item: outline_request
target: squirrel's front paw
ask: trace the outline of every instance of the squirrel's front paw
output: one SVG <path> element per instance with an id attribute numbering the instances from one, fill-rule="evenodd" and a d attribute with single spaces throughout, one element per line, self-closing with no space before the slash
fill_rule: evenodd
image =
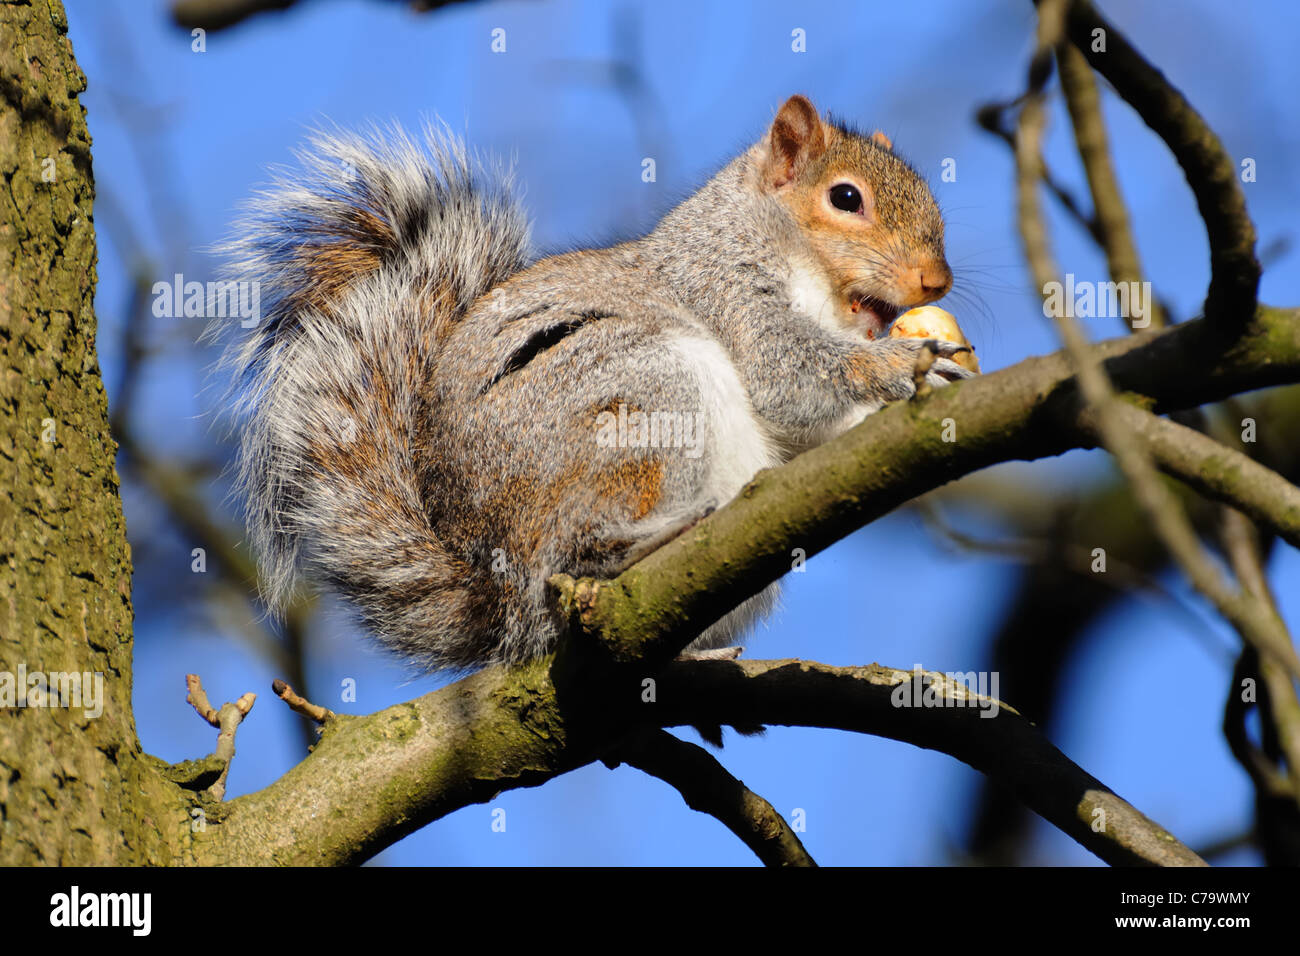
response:
<path id="1" fill-rule="evenodd" d="M 879 363 L 881 374 L 868 384 L 867 391 L 887 401 L 911 398 L 915 393 L 915 383 L 922 350 L 928 345 L 937 356 L 926 373 L 925 381 L 932 386 L 945 385 L 956 379 L 973 377 L 972 373 L 953 362 L 950 357 L 962 350 L 962 346 L 941 340 L 908 338 L 892 338 L 872 343 L 870 347 Z"/>
<path id="2" fill-rule="evenodd" d="M 953 361 L 952 357 L 964 352 L 969 352 L 969 348 L 960 344 L 949 341 L 936 339 L 912 339 L 916 346 L 916 357 L 915 361 L 919 361 L 922 349 L 927 346 L 934 352 L 936 356 L 926 374 L 926 383 L 932 386 L 946 385 L 955 380 L 975 377 L 977 373 L 971 371 Z"/>

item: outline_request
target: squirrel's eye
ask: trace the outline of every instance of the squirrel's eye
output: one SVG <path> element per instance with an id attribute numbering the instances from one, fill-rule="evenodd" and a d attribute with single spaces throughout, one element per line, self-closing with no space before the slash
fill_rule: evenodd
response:
<path id="1" fill-rule="evenodd" d="M 857 188 L 849 184 L 839 184 L 832 187 L 829 193 L 830 202 L 835 208 L 852 213 L 862 212 L 863 204 L 862 195 Z"/>

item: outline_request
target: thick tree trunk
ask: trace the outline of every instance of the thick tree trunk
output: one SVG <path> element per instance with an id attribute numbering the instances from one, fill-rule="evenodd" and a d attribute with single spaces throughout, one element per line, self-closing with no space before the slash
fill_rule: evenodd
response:
<path id="1" fill-rule="evenodd" d="M 139 748 L 131 706 L 132 640 L 131 571 L 106 403 L 95 350 L 96 325 L 92 305 L 96 277 L 90 142 L 79 94 L 87 85 L 70 48 L 64 11 L 58 0 L 0 0 L 0 315 L 0 468 L 0 683 L 0 864 L 81 864 L 142 862 L 159 857 L 166 821 L 128 801 L 139 800 L 169 807 L 174 826 L 186 826 L 186 811 Z M 39 692 L 48 675 L 76 673 L 76 683 L 53 678 L 66 700 Z"/>

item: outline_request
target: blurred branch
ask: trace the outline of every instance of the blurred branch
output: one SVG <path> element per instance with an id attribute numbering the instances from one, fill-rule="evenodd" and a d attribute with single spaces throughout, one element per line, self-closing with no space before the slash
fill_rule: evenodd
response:
<path id="1" fill-rule="evenodd" d="M 1248 848 L 1256 842 L 1256 834 L 1253 829 L 1226 837 L 1221 838 L 1203 846 L 1195 852 L 1214 866 L 1213 860 L 1218 857 L 1239 849 Z"/>
<path id="2" fill-rule="evenodd" d="M 995 665 L 1040 721 L 1050 717 L 1061 668 L 1085 629 L 1121 595 L 1104 575 L 1082 576 L 1066 582 L 1055 561 L 1027 568 L 995 644 Z M 1070 508 L 1075 535 L 1087 546 L 1104 541 L 1109 556 L 1119 550 L 1132 554 L 1131 561 L 1154 570 L 1165 564 L 1166 553 L 1153 547 L 1149 526 L 1143 521 L 1116 519 L 1114 496 L 1125 494 L 1123 489 L 1107 487 L 1089 495 L 1091 504 Z M 1248 414 L 1273 423 L 1273 431 L 1261 434 L 1257 454 L 1289 476 L 1300 475 L 1300 456 L 1292 443 L 1269 442 L 1269 435 L 1292 435 L 1300 424 L 1300 404 L 1293 389 L 1257 400 L 1257 411 L 1233 414 L 1237 422 Z M 1004 862 L 1014 834 L 1022 829 L 1023 811 L 994 786 L 986 785 L 971 837 L 971 848 L 980 856 Z M 1075 200 L 1051 176 L 1039 158 L 1042 176 L 1049 190 L 1106 250 L 1099 219 L 1086 217 Z M 1038 500 L 1034 493 L 1005 495 L 1000 488 L 993 503 L 1002 502 L 997 511 L 1006 521 L 1040 520 L 1036 513 L 1050 510 L 1050 502 L 1039 502 L 1034 516 L 1024 512 L 1025 505 Z M 979 123 L 1013 147 L 1016 139 L 1003 123 L 1002 115 L 1021 100 L 987 106 L 979 112 Z M 1218 152 L 1218 171 L 1235 175 L 1216 140 L 1210 144 L 1209 153 Z M 1062 66 L 1062 85 L 1067 88 L 1074 77 L 1068 66 Z M 1247 222 L 1241 231 L 1247 242 L 1254 229 Z M 1231 194 L 1237 191 L 1235 181 L 1219 188 Z M 1199 515 L 1207 515 L 1206 509 L 1189 500 Z M 1094 37 L 1089 32 L 1085 49 L 1091 48 Z M 1240 308 L 1231 321 L 1248 312 Z M 1240 200 L 1229 195 L 1228 207 Z M 1076 42 L 1086 39 L 1076 31 Z M 1038 76 L 1047 80 L 1040 65 Z M 1244 217 L 1244 202 L 1238 213 Z"/>
<path id="3" fill-rule="evenodd" d="M 1268 659 L 1257 659 L 1256 664 L 1263 685 L 1259 703 L 1265 739 L 1275 741 L 1273 756 L 1285 765 L 1285 772 L 1290 781 L 1290 790 L 1300 810 L 1300 706 L 1292 680 L 1284 670 Z M 1248 593 L 1277 613 L 1276 603 L 1268 584 L 1262 565 L 1257 531 L 1241 513 L 1226 507 L 1223 511 L 1222 540 L 1231 565 Z M 1241 693 L 1242 687 L 1233 687 L 1233 693 Z"/>
<path id="4" fill-rule="evenodd" d="M 199 28 L 214 32 L 234 26 L 252 16 L 270 12 L 284 11 L 298 4 L 301 0 L 172 0 L 172 19 L 178 27 L 188 30 Z M 426 12 L 468 0 L 388 0 L 388 2 L 403 2 L 415 12 Z"/>
<path id="5" fill-rule="evenodd" d="M 1138 255 L 1130 227 L 1127 209 L 1119 188 L 1110 159 L 1105 126 L 1101 113 L 1097 84 L 1085 57 L 1069 41 L 1056 44 L 1056 56 L 1062 89 L 1071 119 L 1077 148 L 1084 167 L 1093 201 L 1096 236 L 1105 253 L 1111 280 L 1116 283 L 1142 283 L 1142 274 Z M 1167 323 L 1159 304 L 1153 302 L 1150 317 L 1151 326 L 1162 327 Z"/>
<path id="6" fill-rule="evenodd" d="M 1071 217 L 1089 233 L 1099 246 L 1104 245 L 1101 227 L 1096 218 L 1085 213 L 1075 196 L 1058 181 L 1044 162 L 1042 166 L 1042 182 Z M 999 138 L 1011 149 L 1015 148 L 1015 131 L 1007 127 L 1004 121 L 1005 114 L 1020 103 L 1020 99 L 1010 101 L 989 103 L 977 110 L 976 121 L 981 127 Z"/>
<path id="7" fill-rule="evenodd" d="M 198 28 L 215 31 L 227 28 L 259 13 L 286 10 L 297 4 L 299 0 L 172 0 L 172 18 L 177 26 L 187 30 Z"/>
<path id="8" fill-rule="evenodd" d="M 1168 489 L 1158 480 L 1150 457 L 1134 429 L 1142 426 L 1162 439 L 1184 438 L 1173 423 L 1160 423 L 1145 412 L 1125 406 L 1115 395 L 1107 375 L 1089 354 L 1086 342 L 1069 309 L 1054 309 L 1054 317 L 1079 375 L 1080 389 L 1088 406 L 1081 418 L 1115 457 L 1156 534 L 1194 584 L 1236 628 L 1247 645 L 1262 651 L 1261 662 L 1300 674 L 1300 660 L 1273 605 L 1251 592 L 1233 592 L 1202 548 L 1193 527 Z M 1016 144 L 1019 224 L 1031 270 L 1044 295 L 1057 273 L 1037 202 L 1036 188 L 1041 175 L 1042 88 L 1046 74 L 1031 71 L 1032 83 L 1021 110 Z M 1061 0 L 1039 0 L 1039 53 L 1060 42 L 1060 17 L 1067 4 Z M 1206 313 L 1226 297 L 1239 304 L 1240 293 L 1223 292 L 1222 258 L 1212 253 L 1218 287 L 1213 281 Z M 1269 773 L 1243 753 L 1241 729 L 1233 749 L 1251 770 L 1262 793 L 1274 788 Z M 1075 103 L 1076 130 L 1086 134 L 1088 126 L 1099 125 L 1100 115 L 1087 116 L 1086 104 Z M 1166 465 L 1186 465 L 1185 453 L 1157 441 L 1165 451 Z M 1218 443 L 1193 432 L 1200 452 L 1214 451 Z M 1225 490 L 1209 476 L 1197 476 L 1198 484 L 1221 493 Z M 1271 502 L 1260 502 L 1256 494 L 1252 502 L 1271 514 Z M 1257 484 L 1270 484 L 1273 494 L 1285 491 L 1253 474 Z M 1233 725 L 1234 710 L 1231 705 L 1225 719 L 1225 730 Z M 1253 229 L 1247 220 L 1250 247 L 1253 251 Z M 1213 249 L 1215 226 L 1207 220 Z M 1089 137 L 1080 135 L 1080 148 L 1083 153 Z M 1283 673 L 1288 693 L 1292 690 L 1289 676 Z M 1255 301 L 1253 284 L 1247 302 Z"/>
<path id="9" fill-rule="evenodd" d="M 1039 161 L 1042 183 L 1071 217 L 1086 230 L 1099 248 L 1106 253 L 1108 240 L 1096 211 L 1091 215 L 1084 212 L 1078 200 L 1057 180 L 1041 155 Z M 1016 145 L 1016 135 L 1013 127 L 1008 127 L 1005 118 L 1010 111 L 1023 103 L 1025 97 L 1021 96 L 1011 101 L 999 101 L 984 105 L 976 113 L 976 121 L 982 128 L 998 137 L 1014 152 Z M 1162 297 L 1157 294 L 1153 296 L 1152 327 L 1162 327 L 1170 321 L 1170 307 Z"/>
<path id="10" fill-rule="evenodd" d="M 679 739 L 663 730 L 652 730 L 635 734 L 617 749 L 615 757 L 605 762 L 613 768 L 619 760 L 676 788 L 690 808 L 715 817 L 747 845 L 766 866 L 809 867 L 817 865 L 792 829 L 770 803 L 750 790 L 701 747 Z"/>
<path id="11" fill-rule="evenodd" d="M 246 602 L 250 583 L 257 581 L 257 567 L 237 545 L 239 536 L 217 521 L 195 489 L 195 478 L 185 470 L 158 461 L 135 440 L 132 419 L 141 362 L 147 355 L 142 343 L 150 285 L 140 249 L 131 258 L 141 264 L 136 273 L 121 326 L 119 390 L 111 412 L 111 427 L 126 466 L 152 493 L 181 528 L 214 560 L 217 571 L 227 577 Z M 313 602 L 305 597 L 294 602 L 285 613 L 285 641 L 280 643 L 264 624 L 259 624 L 252 637 L 257 651 L 272 654 L 271 665 L 289 673 L 298 686 L 306 686 L 303 650 L 303 630 Z M 309 728 L 304 728 L 304 743 L 309 747 L 313 741 Z M 128 228 L 124 234 L 130 241 L 135 234 Z"/>
<path id="12" fill-rule="evenodd" d="M 1016 170 L 1016 203 L 1017 225 L 1036 293 L 1046 300 L 1050 286 L 1061 286 L 1061 277 L 1051 252 L 1050 241 L 1038 202 L 1038 190 L 1045 174 L 1040 144 L 1045 119 L 1043 90 L 1049 76 L 1046 65 L 1045 54 L 1054 47 L 1063 29 L 1063 13 L 1067 0 L 1045 0 L 1039 5 L 1038 46 L 1030 72 L 1030 87 L 1021 99 L 1014 140 L 1014 154 Z M 1067 351 L 1071 353 L 1072 363 L 1082 378 L 1070 339 L 1066 338 Z M 1069 330 L 1057 319 L 1064 339 Z"/>
<path id="13" fill-rule="evenodd" d="M 158 331 L 149 326 L 152 279 L 160 270 L 156 258 L 146 250 L 141 231 L 110 189 L 100 189 L 95 211 L 108 217 L 112 234 L 130 273 L 131 288 L 120 323 L 118 389 L 110 408 L 110 427 L 120 449 L 124 475 L 143 484 L 176 524 L 213 559 L 216 572 L 232 586 L 222 589 L 220 578 L 208 591 L 215 601 L 227 601 L 237 592 L 250 613 L 237 615 L 239 631 L 275 670 L 287 673 L 299 687 L 305 687 L 304 632 L 313 602 L 305 597 L 286 610 L 282 640 L 248 597 L 250 583 L 257 581 L 257 568 L 237 544 L 243 535 L 217 519 L 197 488 L 198 472 L 168 464 L 136 438 L 137 392 L 143 364 L 153 357 L 146 345 L 146 333 Z M 103 21 L 116 77 L 129 79 L 122 90 L 110 84 L 108 99 L 115 117 L 124 128 L 148 198 L 148 214 L 165 249 L 189 249 L 185 212 L 188 206 L 175 182 L 176 162 L 169 162 L 169 152 L 154 143 L 160 115 L 171 112 L 144 103 L 126 92 L 133 86 L 143 87 L 138 58 L 132 44 L 132 26 L 117 15 L 107 15 Z M 309 747 L 314 740 L 308 727 L 304 727 L 303 744 Z M 221 469 L 214 464 L 207 469 L 214 474 Z"/>
<path id="14" fill-rule="evenodd" d="M 1249 737 L 1246 719 L 1251 704 L 1261 691 L 1258 685 L 1259 653 L 1254 647 L 1245 647 L 1234 671 L 1225 708 L 1223 731 L 1233 755 L 1247 772 L 1259 794 L 1268 797 L 1291 796 L 1291 789 L 1285 775 Z M 1255 694 L 1250 693 L 1250 684 L 1255 684 Z"/>
<path id="15" fill-rule="evenodd" d="M 1256 236 L 1238 180 L 1238 168 L 1215 133 L 1182 94 L 1152 65 L 1086 0 L 1073 0 L 1068 6 L 1066 24 L 1070 40 L 1165 143 L 1184 172 L 1206 226 L 1210 250 L 1211 280 L 1205 304 L 1205 315 L 1217 325 L 1236 331 L 1253 310 L 1261 271 L 1254 250 Z M 1041 11 L 1055 0 L 1033 0 Z"/>
<path id="16" fill-rule="evenodd" d="M 1297 783 L 1294 743 L 1297 723 L 1294 687 L 1286 674 L 1266 661 L 1253 647 L 1244 647 L 1228 689 L 1222 729 L 1234 757 L 1250 777 L 1255 793 L 1255 824 L 1251 836 L 1270 865 L 1294 866 L 1300 863 L 1300 788 Z M 1238 530 L 1225 526 L 1225 544 L 1235 562 L 1257 563 L 1244 553 L 1246 547 L 1254 548 L 1253 531 L 1240 515 Z M 1246 721 L 1253 706 L 1259 719 L 1260 743 L 1252 742 Z M 1245 570 L 1243 575 L 1253 589 L 1261 583 L 1253 571 Z M 1245 545 L 1239 531 L 1243 529 L 1252 540 Z M 1284 733 L 1292 738 L 1285 744 L 1281 741 Z"/>

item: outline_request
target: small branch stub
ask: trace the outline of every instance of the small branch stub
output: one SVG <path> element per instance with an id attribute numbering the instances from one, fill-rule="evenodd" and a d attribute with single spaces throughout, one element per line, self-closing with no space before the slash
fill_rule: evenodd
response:
<path id="1" fill-rule="evenodd" d="M 214 755 L 224 766 L 220 776 L 209 789 L 209 793 L 217 800 L 223 799 L 229 768 L 235 754 L 234 739 L 238 726 L 251 710 L 256 698 L 254 692 L 247 692 L 235 701 L 224 704 L 219 710 L 212 707 L 198 675 L 186 674 L 187 699 L 202 719 L 220 730 Z"/>
<path id="2" fill-rule="evenodd" d="M 272 685 L 273 692 L 289 706 L 291 710 L 320 724 L 324 723 L 335 716 L 333 712 L 319 705 L 315 705 L 296 693 L 288 683 L 280 679 L 276 679 Z"/>
<path id="3" fill-rule="evenodd" d="M 212 707 L 202 686 L 200 676 L 189 673 L 186 677 L 187 693 L 186 701 L 192 705 L 200 717 L 215 727 L 219 726 L 217 711 Z"/>

